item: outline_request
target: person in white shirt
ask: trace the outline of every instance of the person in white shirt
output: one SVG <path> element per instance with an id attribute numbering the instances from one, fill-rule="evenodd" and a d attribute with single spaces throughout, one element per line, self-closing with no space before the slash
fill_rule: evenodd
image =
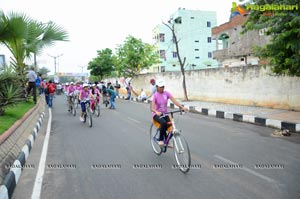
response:
<path id="1" fill-rule="evenodd" d="M 34 67 L 32 66 L 26 76 L 26 77 L 28 80 L 28 86 L 26 90 L 26 91 L 27 98 L 30 93 L 32 89 L 33 91 L 33 100 L 36 105 L 36 80 L 37 76 L 34 70 Z"/>
<path id="2" fill-rule="evenodd" d="M 138 101 L 143 101 L 147 99 L 147 97 L 146 92 L 142 89 L 141 88 L 141 93 L 138 97 Z"/>

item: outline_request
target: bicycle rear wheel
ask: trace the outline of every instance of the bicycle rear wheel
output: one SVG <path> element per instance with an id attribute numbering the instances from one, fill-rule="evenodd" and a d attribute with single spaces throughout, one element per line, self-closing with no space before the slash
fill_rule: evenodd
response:
<path id="1" fill-rule="evenodd" d="M 187 143 L 183 136 L 177 133 L 178 134 L 174 134 L 173 142 L 174 148 L 174 152 L 176 161 L 178 165 L 178 168 L 184 173 L 188 172 L 190 168 L 191 164 L 191 160 L 190 151 Z"/>
<path id="2" fill-rule="evenodd" d="M 100 115 L 100 105 L 98 103 L 95 107 L 95 113 L 98 118 Z"/>
<path id="3" fill-rule="evenodd" d="M 71 107 L 71 113 L 74 115 L 72 116 L 76 116 L 76 110 L 74 106 L 74 102 L 72 102 Z"/>
<path id="4" fill-rule="evenodd" d="M 87 113 L 88 119 L 89 127 L 92 127 L 92 113 L 88 107 Z"/>
<path id="5" fill-rule="evenodd" d="M 150 142 L 153 150 L 155 154 L 160 155 L 162 153 L 162 149 L 159 145 L 159 135 L 160 133 L 158 129 L 152 124 L 151 123 L 150 132 Z"/>

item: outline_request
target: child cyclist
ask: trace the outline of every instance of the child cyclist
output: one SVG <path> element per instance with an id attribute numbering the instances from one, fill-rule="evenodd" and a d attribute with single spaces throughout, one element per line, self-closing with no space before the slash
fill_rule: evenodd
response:
<path id="1" fill-rule="evenodd" d="M 100 102 L 100 98 L 101 94 L 100 92 L 96 86 L 96 84 L 92 84 L 91 93 L 93 97 L 91 100 L 91 109 L 94 110 L 95 108 L 95 102 L 97 101 L 98 104 Z"/>
<path id="2" fill-rule="evenodd" d="M 152 101 L 152 118 L 160 124 L 160 130 L 159 145 L 162 146 L 164 145 L 163 139 L 166 137 L 167 126 L 167 122 L 170 122 L 168 115 L 164 116 L 163 114 L 168 112 L 167 106 L 169 98 L 176 106 L 177 106 L 181 109 L 186 112 L 189 110 L 183 106 L 174 98 L 170 92 L 164 90 L 165 84 L 166 83 L 162 80 L 158 80 L 157 82 L 156 80 L 156 91 L 153 96 Z"/>
<path id="3" fill-rule="evenodd" d="M 81 110 L 80 121 L 82 121 L 83 123 L 84 119 L 83 116 L 86 111 L 85 103 L 90 103 L 89 99 L 90 100 L 93 97 L 89 89 L 89 85 L 85 83 L 84 82 L 83 87 L 79 94 L 79 98 L 81 106 Z"/>

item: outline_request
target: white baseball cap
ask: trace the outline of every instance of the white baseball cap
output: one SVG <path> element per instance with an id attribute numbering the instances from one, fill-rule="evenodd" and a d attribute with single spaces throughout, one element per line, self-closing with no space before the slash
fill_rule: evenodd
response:
<path id="1" fill-rule="evenodd" d="M 86 82 L 85 84 L 84 82 L 83 87 L 88 87 L 89 86 Z"/>
<path id="2" fill-rule="evenodd" d="M 156 86 L 161 87 L 165 86 L 165 84 L 164 80 L 160 79 L 156 81 Z"/>

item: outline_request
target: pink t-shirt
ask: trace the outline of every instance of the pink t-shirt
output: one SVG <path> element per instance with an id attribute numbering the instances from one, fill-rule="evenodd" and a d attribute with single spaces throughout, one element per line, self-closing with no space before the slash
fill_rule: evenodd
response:
<path id="1" fill-rule="evenodd" d="M 76 90 L 81 91 L 82 90 L 82 86 L 80 85 L 76 85 L 75 88 Z"/>
<path id="2" fill-rule="evenodd" d="M 167 107 L 168 101 L 172 96 L 168 91 L 165 91 L 162 93 L 155 92 L 154 96 L 153 94 L 153 100 L 155 104 L 155 110 L 156 110 L 163 113 L 167 113 L 168 111 Z M 154 111 L 153 113 L 152 111 L 152 118 L 155 114 Z"/>
<path id="3" fill-rule="evenodd" d="M 94 89 L 94 95 L 93 92 L 91 88 L 90 93 L 93 95 L 101 96 L 100 95 L 100 91 L 96 88 Z"/>
<path id="4" fill-rule="evenodd" d="M 79 100 L 89 99 L 89 98 L 90 91 L 89 90 L 85 91 L 83 88 L 80 92 L 81 94 L 81 99 Z"/>
<path id="5" fill-rule="evenodd" d="M 75 91 L 75 87 L 73 86 L 69 86 L 67 89 L 67 93 L 70 94 L 74 92 Z"/>

